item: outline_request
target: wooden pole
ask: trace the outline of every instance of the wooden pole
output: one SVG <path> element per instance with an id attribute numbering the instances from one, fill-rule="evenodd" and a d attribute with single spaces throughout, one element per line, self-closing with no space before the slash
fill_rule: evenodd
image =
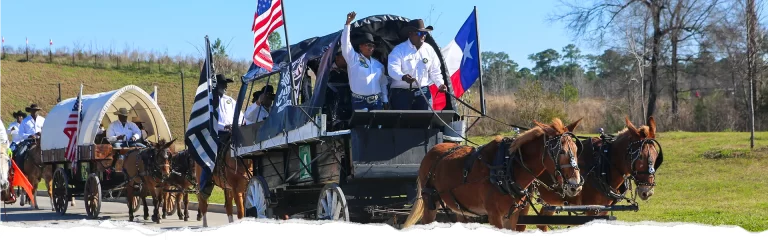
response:
<path id="1" fill-rule="evenodd" d="M 755 89 L 754 85 L 756 76 L 756 68 L 755 64 L 756 60 L 756 49 L 757 45 L 756 32 L 757 19 L 755 9 L 755 0 L 746 0 L 747 4 L 746 9 L 747 41 L 748 39 L 747 46 L 748 78 L 750 85 L 750 133 L 751 131 L 750 140 L 750 148 L 754 148 L 754 134 L 755 128 L 754 105 L 754 101 Z"/>

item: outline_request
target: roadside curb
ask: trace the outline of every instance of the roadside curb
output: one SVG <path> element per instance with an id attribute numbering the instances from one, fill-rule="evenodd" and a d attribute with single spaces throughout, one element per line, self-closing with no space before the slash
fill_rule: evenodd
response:
<path id="1" fill-rule="evenodd" d="M 208 212 L 218 213 L 225 214 L 226 212 L 223 204 L 219 204 L 209 203 L 208 206 Z M 126 198 L 122 197 L 117 199 L 111 200 L 106 200 L 103 202 L 113 202 L 127 204 Z M 188 210 L 192 210 L 197 211 L 198 207 L 198 203 L 196 202 L 189 201 Z M 38 196 L 48 197 L 47 191 L 42 190 L 38 190 L 36 194 Z M 153 204 L 149 201 L 153 198 L 147 196 L 148 204 L 149 205 Z M 233 215 L 236 214 L 236 207 L 233 203 Z M 84 204 L 81 202 L 76 202 L 76 204 Z M 75 201 L 82 199 L 77 197 Z M 196 216 L 189 216 L 193 218 Z"/>

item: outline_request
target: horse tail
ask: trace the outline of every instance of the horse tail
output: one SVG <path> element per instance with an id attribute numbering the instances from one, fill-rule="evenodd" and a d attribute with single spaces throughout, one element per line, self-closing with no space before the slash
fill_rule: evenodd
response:
<path id="1" fill-rule="evenodd" d="M 417 192 L 416 190 L 417 197 L 412 207 L 408 217 L 403 225 L 403 229 L 413 226 L 418 221 L 422 218 L 424 211 L 424 201 L 421 194 L 422 190 L 422 185 L 419 177 L 418 176 L 416 181 L 417 185 Z"/>

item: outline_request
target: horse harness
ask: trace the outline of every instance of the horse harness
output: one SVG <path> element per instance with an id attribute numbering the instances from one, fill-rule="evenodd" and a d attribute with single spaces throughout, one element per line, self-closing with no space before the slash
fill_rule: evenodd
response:
<path id="1" fill-rule="evenodd" d="M 625 177 L 619 188 L 617 193 L 610 184 L 612 167 L 611 150 L 614 139 L 610 136 L 601 133 L 600 140 L 600 144 L 593 144 L 594 160 L 587 177 L 592 175 L 596 182 L 593 182 L 593 186 L 600 191 L 607 197 L 611 199 L 614 205 L 623 199 L 635 205 L 634 201 L 626 197 L 626 190 L 631 190 L 631 182 L 626 180 L 633 180 L 637 186 L 655 186 L 655 183 L 643 182 L 639 182 L 636 177 L 639 174 L 655 175 L 655 172 L 660 166 L 663 161 L 663 155 L 660 143 L 656 140 L 652 138 L 648 138 L 632 142 L 627 146 L 627 156 L 630 162 L 631 171 L 630 176 Z M 634 163 L 640 158 L 643 146 L 654 143 L 658 145 L 658 159 L 655 161 L 649 159 L 649 166 L 647 171 L 636 171 Z M 632 147 L 638 144 L 641 144 L 635 149 Z"/>
<path id="2" fill-rule="evenodd" d="M 153 147 L 149 147 L 142 149 L 133 149 L 126 153 L 126 156 L 133 152 L 138 151 L 139 158 L 144 166 L 144 171 L 140 171 L 137 175 L 130 178 L 125 182 L 129 182 L 135 178 L 139 178 L 139 182 L 137 188 L 141 189 L 141 185 L 143 185 L 145 177 L 150 177 L 158 182 L 163 182 L 166 180 L 162 176 L 160 166 L 170 166 L 167 164 L 158 165 L 156 161 L 160 154 L 166 154 L 163 157 L 167 159 L 168 155 L 168 150 L 160 153 L 157 148 Z M 139 168 L 139 161 L 135 161 L 137 172 Z"/>
<path id="3" fill-rule="evenodd" d="M 537 177 L 523 162 L 522 152 L 518 149 L 514 152 L 508 152 L 510 146 L 516 139 L 505 137 L 501 141 L 495 154 L 495 158 L 490 164 L 482 160 L 481 152 L 487 145 L 487 143 L 476 148 L 471 146 L 462 145 L 458 145 L 450 149 L 438 158 L 432 165 L 428 173 L 424 188 L 422 192 L 430 210 L 436 210 L 435 199 L 439 202 L 446 213 L 452 211 L 445 204 L 439 195 L 443 191 L 439 192 L 431 185 L 434 175 L 433 173 L 439 161 L 462 148 L 469 147 L 471 148 L 470 154 L 464 159 L 462 179 L 462 185 L 467 184 L 467 176 L 471 171 L 475 161 L 479 160 L 489 168 L 489 176 L 483 179 L 488 179 L 501 193 L 511 196 L 516 199 L 522 199 L 530 194 L 527 189 L 522 187 L 519 183 L 515 181 L 514 169 L 513 167 L 514 161 L 519 161 L 520 165 L 538 181 Z M 555 140 L 559 141 L 564 134 L 550 139 L 545 139 L 545 148 L 555 162 L 556 170 L 556 174 L 561 175 L 562 167 L 569 167 L 579 169 L 572 155 L 571 164 L 562 166 L 558 164 L 552 153 L 560 150 L 560 154 L 565 154 L 562 150 L 548 144 L 550 141 Z M 463 206 L 455 197 L 453 190 L 461 185 L 447 190 L 447 191 L 461 212 L 466 217 L 465 211 L 475 216 L 481 216 L 484 214 L 478 214 Z M 516 210 L 526 207 L 529 201 L 523 201 L 522 204 L 516 202 L 515 204 L 511 206 L 505 218 L 509 218 Z M 542 162 L 544 157 L 542 154 Z M 572 135 L 572 133 L 565 133 Z"/>

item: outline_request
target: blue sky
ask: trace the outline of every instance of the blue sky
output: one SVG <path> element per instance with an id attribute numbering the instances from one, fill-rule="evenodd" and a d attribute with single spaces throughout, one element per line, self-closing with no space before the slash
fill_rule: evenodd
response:
<path id="1" fill-rule="evenodd" d="M 40 48 L 46 47 L 50 38 L 54 41 L 54 48 L 65 46 L 72 47 L 76 41 L 83 45 L 122 50 L 126 45 L 144 50 L 167 51 L 172 56 L 178 54 L 203 56 L 194 46 L 203 47 L 205 34 L 213 39 L 220 38 L 226 44 L 229 55 L 239 59 L 250 59 L 253 51 L 253 34 L 250 30 L 256 8 L 256 0 L 185 1 L 145 0 L 121 1 L 90 0 L 70 1 L 36 0 L 10 0 L 2 2 L 0 9 L 0 33 L 5 39 L 5 46 L 19 47 L 25 45 L 25 37 L 29 37 L 30 44 Z M 445 46 L 455 35 L 474 7 L 478 7 L 480 46 L 482 51 L 504 51 L 522 67 L 533 67 L 533 63 L 526 58 L 529 54 L 552 48 L 559 51 L 568 43 L 576 43 L 583 53 L 600 52 L 572 40 L 565 30 L 565 24 L 561 22 L 549 23 L 546 18 L 560 8 L 558 0 L 537 0 L 533 1 L 507 0 L 462 1 L 452 0 L 382 0 L 376 1 L 356 0 L 315 1 L 305 0 L 284 0 L 289 39 L 292 44 L 310 37 L 320 36 L 342 29 L 346 15 L 349 11 L 355 11 L 358 18 L 379 14 L 392 14 L 412 18 L 423 18 L 426 24 L 434 26 L 433 34 L 440 46 Z M 283 35 L 284 29 L 279 27 L 279 32 Z"/>

